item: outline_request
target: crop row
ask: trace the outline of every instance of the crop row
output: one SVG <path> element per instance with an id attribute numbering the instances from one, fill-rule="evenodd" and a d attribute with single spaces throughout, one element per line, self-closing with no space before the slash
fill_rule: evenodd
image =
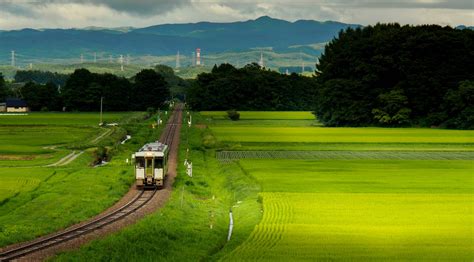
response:
<path id="1" fill-rule="evenodd" d="M 246 257 L 246 260 L 253 260 L 258 261 L 266 258 L 274 247 L 279 243 L 287 228 L 288 224 L 291 223 L 292 217 L 294 212 L 291 203 L 288 202 L 288 199 L 279 197 L 274 193 L 262 193 L 262 197 L 265 200 L 263 217 L 260 223 L 255 228 L 249 238 L 230 255 L 230 259 Z M 250 257 L 249 254 L 253 254 Z"/>
<path id="2" fill-rule="evenodd" d="M 241 159 L 331 159 L 344 160 L 367 159 L 385 159 L 408 160 L 474 160 L 474 152 L 467 151 L 465 152 L 437 152 L 427 151 L 423 152 L 409 151 L 221 151 L 216 153 L 217 159 L 222 163 L 226 163 Z"/>

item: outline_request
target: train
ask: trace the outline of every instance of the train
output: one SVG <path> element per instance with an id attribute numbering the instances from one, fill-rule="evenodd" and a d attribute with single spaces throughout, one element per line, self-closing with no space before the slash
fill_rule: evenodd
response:
<path id="1" fill-rule="evenodd" d="M 132 154 L 132 159 L 134 163 L 135 174 L 136 182 L 137 187 L 142 188 L 146 187 L 161 188 L 164 186 L 164 181 L 168 171 L 168 159 L 169 149 L 168 145 L 162 143 L 158 141 L 155 142 L 147 143 L 136 152 L 137 153 Z"/>

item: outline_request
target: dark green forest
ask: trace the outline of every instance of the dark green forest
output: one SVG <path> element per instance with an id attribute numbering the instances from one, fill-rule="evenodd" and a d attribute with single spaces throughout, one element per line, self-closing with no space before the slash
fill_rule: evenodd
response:
<path id="1" fill-rule="evenodd" d="M 263 69 L 258 64 L 250 64 L 240 69 L 238 69 L 229 64 L 222 64 L 219 66 L 215 66 L 210 73 L 203 73 L 199 75 L 196 80 L 189 89 L 187 102 L 195 110 L 225 110 L 229 109 L 248 110 L 310 110 L 315 99 L 315 82 L 313 78 L 301 76 L 296 74 L 287 75 L 272 71 Z"/>
<path id="2" fill-rule="evenodd" d="M 107 111 L 144 111 L 150 108 L 158 108 L 162 106 L 164 102 L 170 99 L 170 86 L 163 76 L 153 69 L 145 69 L 135 75 L 132 79 L 128 79 L 107 73 L 103 74 L 92 73 L 86 69 L 78 69 L 68 77 L 63 87 L 56 84 L 51 80 L 44 84 L 31 80 L 26 83 L 17 87 L 12 88 L 8 88 L 2 76 L 0 74 L 0 100 L 10 97 L 16 97 L 24 99 L 32 111 L 99 111 L 101 98 L 103 98 L 103 109 Z M 48 75 L 35 73 L 27 77 L 42 75 Z"/>
<path id="3" fill-rule="evenodd" d="M 318 93 L 314 104 L 316 115 L 327 126 L 365 126 L 370 125 L 393 126 L 435 126 L 470 129 L 474 128 L 474 32 L 470 30 L 460 30 L 432 25 L 426 26 L 401 26 L 397 24 L 377 24 L 377 25 L 343 31 L 327 45 L 317 65 Z"/>
<path id="4" fill-rule="evenodd" d="M 61 92 L 64 105 L 67 110 L 88 111 L 95 111 L 99 110 L 100 99 L 103 97 L 103 104 L 104 110 L 111 111 L 127 111 L 132 110 L 143 111 L 150 107 L 157 108 L 161 106 L 170 97 L 170 93 L 168 84 L 163 77 L 154 70 L 150 69 L 143 70 L 133 77 L 132 81 L 125 78 L 116 76 L 112 74 L 100 74 L 92 73 L 85 69 L 78 69 L 70 76 Z"/>

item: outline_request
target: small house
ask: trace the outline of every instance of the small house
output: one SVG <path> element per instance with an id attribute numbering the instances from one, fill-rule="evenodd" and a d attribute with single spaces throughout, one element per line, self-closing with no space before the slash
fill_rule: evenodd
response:
<path id="1" fill-rule="evenodd" d="M 7 101 L 5 102 L 6 106 L 6 112 L 29 112 L 29 108 L 24 100 L 15 98 L 10 98 L 5 100 Z"/>

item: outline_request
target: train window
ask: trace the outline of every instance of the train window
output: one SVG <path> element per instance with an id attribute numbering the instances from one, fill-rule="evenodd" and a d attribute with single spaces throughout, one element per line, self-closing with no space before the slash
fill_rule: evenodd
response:
<path id="1" fill-rule="evenodd" d="M 163 168 L 163 159 L 155 159 L 155 168 Z"/>
<path id="2" fill-rule="evenodd" d="M 145 164 L 145 160 L 142 158 L 136 158 L 136 167 L 139 168 L 144 168 Z"/>

